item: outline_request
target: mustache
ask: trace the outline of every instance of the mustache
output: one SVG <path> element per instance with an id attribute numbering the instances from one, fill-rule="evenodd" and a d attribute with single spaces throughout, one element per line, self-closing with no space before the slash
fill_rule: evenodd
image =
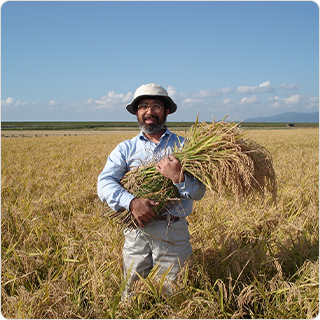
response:
<path id="1" fill-rule="evenodd" d="M 142 119 L 144 120 L 151 119 L 155 119 L 159 121 L 159 117 L 154 115 L 155 116 L 146 116 Z"/>

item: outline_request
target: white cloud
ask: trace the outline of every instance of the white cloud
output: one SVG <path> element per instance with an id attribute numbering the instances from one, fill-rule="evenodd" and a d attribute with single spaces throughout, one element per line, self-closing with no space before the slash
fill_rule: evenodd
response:
<path id="1" fill-rule="evenodd" d="M 93 107 L 95 104 L 94 99 L 91 98 L 85 101 L 79 102 L 73 102 L 72 100 L 71 105 L 76 106 L 85 106 L 89 107 L 87 106 L 91 107 L 89 106 Z"/>
<path id="2" fill-rule="evenodd" d="M 300 85 L 296 85 L 292 84 L 283 83 L 281 84 L 278 86 L 277 85 L 277 89 L 288 90 L 296 90 L 300 88 L 301 87 Z"/>
<path id="3" fill-rule="evenodd" d="M 169 95 L 177 104 L 182 106 L 185 105 L 195 105 L 195 107 L 197 107 L 201 104 L 205 103 L 206 98 L 207 99 L 219 97 L 225 94 L 232 93 L 233 89 L 229 87 L 225 88 L 215 89 L 211 89 L 201 90 L 197 93 L 192 94 L 184 92 L 178 93 L 176 91 L 174 87 L 168 85 L 167 90 Z"/>
<path id="4" fill-rule="evenodd" d="M 121 104 L 128 104 L 133 98 L 133 94 L 130 92 L 126 94 L 121 93 L 117 94 L 113 91 L 109 91 L 107 95 L 103 96 L 99 99 L 95 100 L 91 99 L 87 100 L 87 103 L 91 103 L 94 102 L 95 106 L 93 107 L 98 108 L 110 108 L 116 105 Z"/>
<path id="5" fill-rule="evenodd" d="M 167 89 L 168 95 L 173 99 L 175 99 L 177 95 L 177 93 L 174 87 L 172 86 L 168 86 Z"/>
<path id="6" fill-rule="evenodd" d="M 280 102 L 277 101 L 272 104 L 270 105 L 274 108 L 279 108 L 281 106 Z"/>
<path id="7" fill-rule="evenodd" d="M 114 91 L 110 91 L 105 95 L 98 99 L 90 98 L 85 101 L 75 102 L 71 101 L 70 106 L 73 107 L 75 111 L 87 112 L 93 109 L 108 109 L 111 111 L 119 111 L 119 108 L 125 110 L 125 106 L 132 101 L 133 95 L 130 91 L 126 94 L 120 93 L 115 93 Z"/>
<path id="8" fill-rule="evenodd" d="M 1 102 L 1 106 L 4 107 L 17 107 L 22 106 L 27 104 L 27 102 L 21 102 L 20 100 L 16 100 L 13 98 L 12 97 L 8 97 L 6 100 L 2 100 Z"/>
<path id="9" fill-rule="evenodd" d="M 254 95 L 251 97 L 243 97 L 245 98 L 241 99 L 240 104 L 243 105 L 247 105 L 254 104 L 260 102 L 260 100 L 256 97 L 258 96 Z"/>
<path id="10" fill-rule="evenodd" d="M 232 88 L 228 87 L 227 88 L 215 89 L 200 90 L 198 93 L 193 95 L 194 97 L 201 98 L 209 98 L 222 96 L 223 94 L 227 94 L 232 92 Z"/>
<path id="11" fill-rule="evenodd" d="M 50 106 L 58 105 L 61 103 L 57 102 L 59 101 L 51 100 L 49 103 Z"/>
<path id="12" fill-rule="evenodd" d="M 300 103 L 300 98 L 299 94 L 294 94 L 296 95 L 292 95 L 288 98 L 284 98 L 285 103 L 288 105 L 296 105 Z"/>
<path id="13" fill-rule="evenodd" d="M 319 108 L 319 98 L 317 97 L 311 97 L 310 96 L 309 101 L 306 106 L 305 108 L 308 109 L 315 109 Z"/>
<path id="14" fill-rule="evenodd" d="M 269 105 L 272 107 L 276 108 L 280 107 L 280 99 L 281 101 L 280 97 L 276 96 L 274 97 L 269 97 L 268 99 L 271 104 Z"/>
<path id="15" fill-rule="evenodd" d="M 187 104 L 200 103 L 204 100 L 201 99 L 187 98 L 182 101 Z"/>
<path id="16" fill-rule="evenodd" d="M 292 95 L 288 98 L 280 98 L 279 96 L 271 97 L 268 98 L 271 107 L 276 108 L 297 108 L 311 110 L 318 110 L 319 106 L 319 98 L 317 97 L 311 97 L 308 95 L 303 95 L 296 94 Z"/>
<path id="17" fill-rule="evenodd" d="M 14 98 L 10 97 L 9 96 L 6 100 L 2 100 L 1 105 L 4 106 L 8 106 L 13 105 L 14 101 Z"/>
<path id="18" fill-rule="evenodd" d="M 237 90 L 235 91 L 238 93 L 246 94 L 249 93 L 269 93 L 274 91 L 275 89 L 272 87 L 270 82 L 268 81 L 265 82 L 256 86 L 251 87 L 249 86 L 239 86 Z"/>

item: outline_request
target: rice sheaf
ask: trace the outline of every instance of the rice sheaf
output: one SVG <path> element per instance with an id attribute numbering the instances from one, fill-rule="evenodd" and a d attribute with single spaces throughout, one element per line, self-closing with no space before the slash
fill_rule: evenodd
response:
<path id="1" fill-rule="evenodd" d="M 271 154 L 264 147 L 253 141 L 244 139 L 245 134 L 239 127 L 239 123 L 226 121 L 226 117 L 220 121 L 205 122 L 199 123 L 197 119 L 187 135 L 184 145 L 175 147 L 173 155 L 180 160 L 183 173 L 195 177 L 203 183 L 209 191 L 217 192 L 222 196 L 232 196 L 237 201 L 241 201 L 251 196 L 264 196 L 266 192 L 271 193 L 272 198 L 275 203 L 277 190 L 276 177 Z M 160 204 L 154 208 L 156 215 L 165 212 L 170 213 L 170 208 L 174 205 L 179 205 L 180 199 L 177 189 L 170 179 L 164 178 L 156 169 L 157 161 L 151 162 L 147 165 L 136 168 L 127 172 L 119 183 L 136 197 L 152 199 Z M 118 223 L 124 228 L 132 229 L 137 228 L 138 224 L 132 213 L 124 209 L 115 212 L 109 207 L 106 212 L 108 218 Z"/>

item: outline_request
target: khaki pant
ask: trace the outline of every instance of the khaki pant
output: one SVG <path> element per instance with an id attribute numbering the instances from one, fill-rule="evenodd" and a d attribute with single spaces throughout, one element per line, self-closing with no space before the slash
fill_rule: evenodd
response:
<path id="1" fill-rule="evenodd" d="M 185 218 L 181 218 L 178 222 L 170 222 L 169 227 L 166 221 L 156 221 L 146 224 L 144 228 L 139 228 L 129 232 L 125 232 L 125 242 L 123 251 L 124 275 L 127 276 L 127 273 L 132 267 L 130 275 L 129 282 L 130 283 L 139 279 L 136 273 L 145 278 L 158 262 L 159 268 L 159 275 L 171 268 L 166 277 L 169 280 L 174 281 L 185 262 L 192 253 L 192 249 L 189 241 L 190 237 L 188 228 L 188 224 Z M 173 243 L 173 244 L 165 242 L 156 238 L 162 239 Z M 145 233 L 141 232 L 142 229 Z"/>

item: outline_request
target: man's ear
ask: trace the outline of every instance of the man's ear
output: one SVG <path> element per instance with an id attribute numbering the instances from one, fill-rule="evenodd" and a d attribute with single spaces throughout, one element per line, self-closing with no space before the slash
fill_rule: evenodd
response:
<path id="1" fill-rule="evenodd" d="M 166 109 L 166 116 L 168 116 L 170 110 L 168 109 Z"/>

